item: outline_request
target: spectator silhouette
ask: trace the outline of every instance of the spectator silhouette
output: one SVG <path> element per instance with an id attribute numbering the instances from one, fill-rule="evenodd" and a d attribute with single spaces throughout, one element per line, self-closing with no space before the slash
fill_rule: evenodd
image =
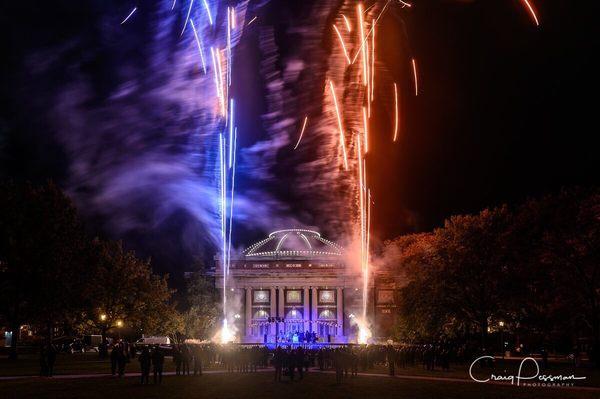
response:
<path id="1" fill-rule="evenodd" d="M 151 358 L 153 367 L 154 381 L 155 385 L 158 381 L 158 384 L 161 384 L 164 364 L 164 355 L 161 349 L 157 345 L 152 353 L 152 357 Z"/>
<path id="2" fill-rule="evenodd" d="M 141 384 L 149 384 L 149 379 L 151 360 L 151 356 L 149 351 L 147 347 L 144 347 L 138 359 L 141 369 Z"/>

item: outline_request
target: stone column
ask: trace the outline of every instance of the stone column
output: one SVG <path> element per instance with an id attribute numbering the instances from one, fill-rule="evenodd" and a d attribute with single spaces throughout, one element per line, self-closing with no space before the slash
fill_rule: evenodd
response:
<path id="1" fill-rule="evenodd" d="M 284 311 L 285 311 L 284 303 L 285 305 L 285 291 L 284 287 L 279 287 L 279 291 L 278 310 L 278 315 L 281 319 L 285 317 Z"/>
<path id="2" fill-rule="evenodd" d="M 245 306 L 245 318 L 246 332 L 246 336 L 251 336 L 252 334 L 252 329 L 251 325 L 252 319 L 252 288 L 250 287 L 246 287 L 245 289 L 246 293 Z"/>
<path id="3" fill-rule="evenodd" d="M 337 289 L 336 301 L 337 317 L 337 336 L 340 337 L 344 335 L 343 332 L 343 324 L 344 320 L 343 311 L 343 288 L 339 287 Z"/>
<path id="4" fill-rule="evenodd" d="M 278 295 L 278 316 L 281 318 L 285 318 L 285 313 L 284 315 L 285 308 L 284 304 L 285 304 L 285 288 L 280 286 L 278 289 L 279 294 Z M 276 325 L 279 330 L 277 333 L 278 335 L 281 330 L 285 333 L 285 324 L 280 322 L 281 323 L 276 323 Z"/>
<path id="5" fill-rule="evenodd" d="M 309 311 L 310 313 L 309 296 L 309 287 L 305 286 L 303 290 L 304 309 L 303 310 L 303 319 L 305 320 L 304 325 L 304 330 L 308 332 L 310 324 L 308 321 L 310 318 Z"/>
<path id="6" fill-rule="evenodd" d="M 314 332 L 318 332 L 317 324 L 316 322 L 318 318 L 317 306 L 318 302 L 318 294 L 317 287 L 312 287 L 312 302 L 311 306 L 312 320 L 312 331 Z"/>
<path id="7" fill-rule="evenodd" d="M 271 287 L 270 290 L 270 317 L 275 317 L 276 315 L 276 291 L 275 287 Z M 274 336 L 275 336 L 276 332 L 275 327 L 275 323 L 270 324 L 270 334 Z"/>

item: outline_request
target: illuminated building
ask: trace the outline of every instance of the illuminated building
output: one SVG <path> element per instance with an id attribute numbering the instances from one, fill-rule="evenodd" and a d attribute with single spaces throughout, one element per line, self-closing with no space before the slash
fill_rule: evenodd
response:
<path id="1" fill-rule="evenodd" d="M 356 342 L 357 328 L 352 322 L 353 318 L 362 314 L 362 280 L 360 271 L 345 266 L 343 249 L 335 243 L 322 237 L 319 232 L 303 229 L 288 229 L 273 232 L 266 238 L 246 248 L 242 255 L 230 260 L 227 288 L 227 303 L 236 309 L 232 312 L 240 316 L 235 319 L 237 341 L 251 343 L 273 342 L 290 339 L 295 332 L 315 332 L 321 341 L 336 343 Z M 388 334 L 394 318 L 395 290 L 398 286 L 395 279 L 383 276 L 379 273 L 373 273 L 371 280 L 376 286 L 381 283 L 381 287 L 370 287 L 368 316 L 374 324 L 374 331 L 382 337 Z M 217 256 L 214 272 L 216 287 L 223 287 L 223 268 Z"/>

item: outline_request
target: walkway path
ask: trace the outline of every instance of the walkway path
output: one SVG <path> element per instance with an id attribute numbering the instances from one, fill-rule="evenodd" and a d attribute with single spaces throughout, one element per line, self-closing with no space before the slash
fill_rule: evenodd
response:
<path id="1" fill-rule="evenodd" d="M 364 377 L 392 378 L 410 380 L 445 382 L 456 383 L 467 383 L 476 384 L 477 382 L 467 378 L 443 377 L 428 376 L 408 375 L 400 374 L 393 376 L 381 373 L 360 373 L 359 371 L 358 375 Z M 65 380 L 79 379 L 102 378 L 119 378 L 108 373 L 95 373 L 93 374 L 82 374 L 56 375 L 52 377 L 28 376 L 4 376 L 0 377 L 0 381 L 28 379 L 42 379 Z M 600 392 L 600 387 L 572 386 L 553 386 L 550 388 L 573 390 Z M 224 374 L 229 373 L 225 370 L 205 370 L 202 374 Z M 317 368 L 310 368 L 308 372 L 314 372 L 328 374 L 335 374 L 335 371 L 327 370 L 322 371 Z M 140 372 L 125 373 L 124 377 L 140 377 Z M 511 385 L 507 382 L 501 382 L 488 382 L 485 384 L 504 385 Z M 259 372 L 274 372 L 272 368 L 256 370 Z M 176 372 L 164 372 L 162 376 L 173 376 Z"/>

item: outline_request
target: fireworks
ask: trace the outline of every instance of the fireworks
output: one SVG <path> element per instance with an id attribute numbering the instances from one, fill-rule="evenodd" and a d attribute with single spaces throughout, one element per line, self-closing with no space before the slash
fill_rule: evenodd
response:
<path id="1" fill-rule="evenodd" d="M 334 86 L 332 81 L 329 81 L 329 84 L 331 92 L 335 107 L 336 115 L 338 123 L 340 136 L 340 144 L 342 148 L 344 167 L 345 170 L 348 170 L 348 161 L 347 157 L 345 141 L 345 137 L 342 119 L 336 95 Z"/>
<path id="2" fill-rule="evenodd" d="M 208 18 L 210 25 L 213 25 L 213 21 L 209 5 L 208 6 L 207 0 L 203 0 L 203 2 L 205 9 L 207 13 Z"/>
<path id="3" fill-rule="evenodd" d="M 356 219 L 355 236 L 359 243 L 360 252 L 358 256 L 362 277 L 362 316 L 353 320 L 359 331 L 358 341 L 365 344 L 370 336 L 366 311 L 369 285 L 371 212 L 371 193 L 367 183 L 367 164 L 366 155 L 369 150 L 369 137 L 368 124 L 375 96 L 376 72 L 376 32 L 378 22 L 391 4 L 398 4 L 403 8 L 411 8 L 412 4 L 399 0 L 395 2 L 388 0 L 384 2 L 374 2 L 365 11 L 361 2 L 357 3 L 355 21 L 350 21 L 346 14 L 340 13 L 338 21 L 343 21 L 348 35 L 352 31 L 351 26 L 356 26 L 355 34 L 344 37 L 334 22 L 333 27 L 345 59 L 344 65 L 334 61 L 330 64 L 337 71 L 336 80 L 343 79 L 343 104 L 339 104 L 331 76 L 328 81 L 337 121 L 344 158 L 343 162 L 345 172 L 349 169 L 346 153 L 344 123 L 348 126 L 348 133 L 355 133 L 347 139 L 354 142 L 354 150 L 356 154 L 356 171 L 346 178 L 355 177 L 355 192 L 348 202 L 356 205 Z M 400 132 L 400 95 L 397 82 L 393 82 L 393 108 L 392 141 L 397 142 Z M 409 61 L 412 78 L 414 96 L 419 96 L 420 92 L 419 72 L 416 59 L 410 56 Z M 534 8 L 529 0 L 521 0 L 530 13 L 536 25 L 540 25 Z M 362 125 L 362 135 L 354 127 Z M 362 90 L 355 89 L 358 85 L 362 86 Z M 360 56 L 359 65 L 354 64 Z M 370 21 L 370 27 L 365 21 Z M 348 95 L 354 97 L 348 100 Z"/>
<path id="4" fill-rule="evenodd" d="M 522 0 L 523 3 L 529 12 L 536 26 L 540 26 L 539 20 L 535 10 L 532 4 L 529 0 Z"/>
<path id="5" fill-rule="evenodd" d="M 348 19 L 345 15 L 342 14 L 342 16 L 344 20 L 344 22 L 348 32 L 349 34 L 351 31 L 351 26 Z"/>
<path id="6" fill-rule="evenodd" d="M 363 152 L 367 153 L 368 151 L 368 121 L 367 112 L 364 106 L 362 108 L 363 119 L 363 123 L 364 141 L 365 151 Z"/>
<path id="7" fill-rule="evenodd" d="M 394 143 L 397 140 L 399 128 L 399 111 L 398 96 L 398 92 L 397 85 L 394 81 L 394 105 L 395 103 L 394 112 L 394 130 L 393 139 Z"/>
<path id="8" fill-rule="evenodd" d="M 333 27 L 337 35 L 341 45 L 344 55 L 346 58 L 348 62 L 348 64 L 351 64 L 351 61 L 347 52 L 345 44 L 341 35 L 336 25 L 334 23 Z"/>
<path id="9" fill-rule="evenodd" d="M 418 96 L 419 92 L 418 79 L 418 75 L 416 61 L 414 58 L 411 61 L 412 68 L 413 74 L 414 90 L 415 96 Z"/>
<path id="10" fill-rule="evenodd" d="M 182 36 L 184 33 L 188 23 L 192 9 L 194 2 L 194 0 L 190 0 L 190 2 L 186 17 L 181 33 Z"/>
<path id="11" fill-rule="evenodd" d="M 393 107 L 393 122 L 389 125 L 394 134 L 386 133 L 386 140 L 398 141 L 400 133 L 400 113 L 401 93 L 398 85 L 382 67 L 382 58 L 378 57 L 376 45 L 382 31 L 377 25 L 387 10 L 397 6 L 405 11 L 413 7 L 411 3 L 400 0 L 381 0 L 371 2 L 365 11 L 363 2 L 345 2 L 332 25 L 336 43 L 333 49 L 337 54 L 330 66 L 340 73 L 329 75 L 323 83 L 329 87 L 331 107 L 335 115 L 335 123 L 332 118 L 328 139 L 341 149 L 341 157 L 337 156 L 336 163 L 336 177 L 351 183 L 350 197 L 343 200 L 352 207 L 350 224 L 355 242 L 360 241 L 358 260 L 362 277 L 362 316 L 355 321 L 359 329 L 358 342 L 365 343 L 370 336 L 366 310 L 368 294 L 370 259 L 371 207 L 373 202 L 367 180 L 367 153 L 371 154 L 376 147 L 370 144 L 377 141 L 377 131 L 369 132 L 369 123 L 374 107 Z M 209 85 L 214 80 L 214 100 L 211 118 L 215 121 L 214 142 L 211 153 L 218 151 L 215 170 L 215 190 L 217 218 L 213 218 L 220 228 L 218 243 L 223 271 L 223 321 L 218 341 L 228 342 L 234 338 L 233 327 L 228 324 L 227 297 L 227 280 L 231 258 L 234 217 L 237 139 L 236 103 L 232 96 L 233 76 L 232 71 L 235 43 L 244 27 L 257 21 L 257 16 L 246 22 L 245 8 L 239 3 L 234 6 L 208 0 L 183 2 L 172 1 L 165 5 L 173 10 L 178 7 L 184 17 L 180 35 L 192 35 L 198 50 L 203 72 Z M 409 55 L 405 61 L 412 79 L 414 97 L 420 95 L 419 72 L 416 59 Z M 521 0 L 522 5 L 537 27 L 541 25 L 535 7 L 531 0 Z M 293 120 L 302 120 L 300 133 L 293 149 L 298 149 L 309 121 L 305 111 Z M 120 24 L 124 24 L 138 11 L 135 6 Z M 319 120 L 311 120 L 311 126 L 319 126 Z M 185 31 L 190 24 L 192 33 Z M 371 121 L 371 128 L 379 125 Z M 210 59 L 206 59 L 210 47 Z M 378 90 L 375 102 L 376 86 Z M 237 203 L 242 204 L 238 197 Z"/>
<path id="12" fill-rule="evenodd" d="M 294 151 L 298 147 L 301 141 L 308 121 L 308 116 L 305 116 L 301 130 L 298 140 L 295 146 L 294 147 Z"/>
<path id="13" fill-rule="evenodd" d="M 199 37 L 193 21 L 194 20 L 190 20 L 190 24 L 192 28 L 193 32 L 197 45 L 200 55 L 202 66 L 205 75 L 207 73 L 206 64 L 204 56 L 204 51 L 203 47 L 202 42 Z"/>
<path id="14" fill-rule="evenodd" d="M 362 3 L 357 4 L 357 14 L 359 23 L 359 27 L 361 47 L 360 50 L 362 55 L 363 73 L 363 84 L 366 85 L 368 84 L 368 71 L 367 73 L 368 66 L 367 53 L 365 45 L 366 39 L 364 34 L 364 30 L 363 13 Z"/>
<path id="15" fill-rule="evenodd" d="M 133 14 L 137 11 L 137 7 L 134 7 L 128 15 L 124 18 L 120 24 L 122 25 L 128 21 Z"/>

